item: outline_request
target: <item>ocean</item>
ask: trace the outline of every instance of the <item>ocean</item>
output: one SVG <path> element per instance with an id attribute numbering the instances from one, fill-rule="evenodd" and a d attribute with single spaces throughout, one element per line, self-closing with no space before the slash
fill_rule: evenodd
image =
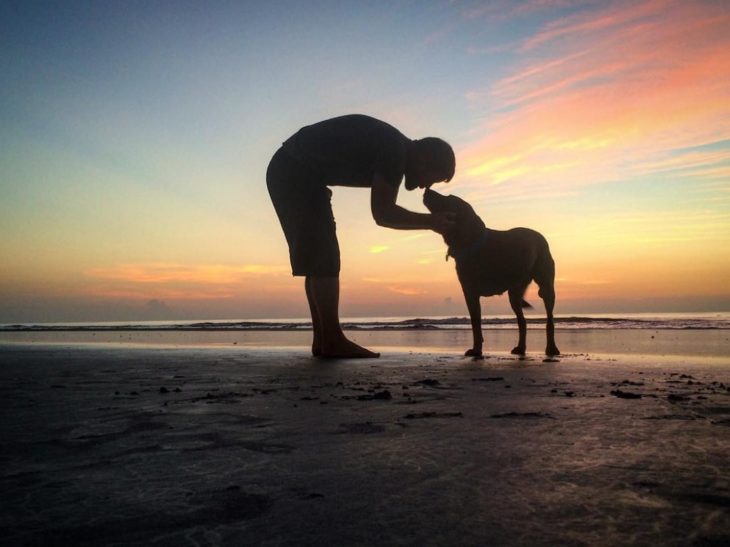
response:
<path id="1" fill-rule="evenodd" d="M 250 331 L 262 330 L 285 331 L 311 329 L 311 322 L 306 319 L 284 319 L 184 320 L 105 322 L 28 323 L 0 324 L 0 332 L 103 331 Z M 560 315 L 554 318 L 557 329 L 730 329 L 730 312 L 706 312 L 702 313 L 643 313 L 621 314 Z M 420 318 L 393 317 L 345 318 L 341 320 L 344 330 L 446 330 L 471 329 L 468 316 Z M 513 315 L 483 317 L 483 328 L 496 329 L 517 329 L 516 322 Z M 545 321 L 544 315 L 527 316 L 528 328 L 544 328 Z"/>
<path id="2" fill-rule="evenodd" d="M 304 319 L 244 319 L 240 320 L 213 320 L 0 324 L 0 347 L 22 345 L 68 347 L 88 346 L 181 348 L 186 347 L 270 350 L 292 349 L 307 356 L 311 342 L 311 323 Z M 677 356 L 718 360 L 722 366 L 730 366 L 730 312 L 713 312 L 709 313 L 667 313 L 564 315 L 556 317 L 556 339 L 563 356 L 594 355 L 606 356 L 628 354 L 660 357 Z M 380 317 L 376 318 L 345 318 L 342 322 L 349 338 L 362 345 L 387 355 L 392 352 L 437 353 L 459 356 L 472 345 L 471 329 L 468 317 L 437 317 L 425 318 Z M 507 357 L 517 341 L 517 326 L 513 316 L 491 316 L 482 320 L 486 354 Z M 545 348 L 544 317 L 536 314 L 528 317 L 527 352 L 536 359 Z"/>

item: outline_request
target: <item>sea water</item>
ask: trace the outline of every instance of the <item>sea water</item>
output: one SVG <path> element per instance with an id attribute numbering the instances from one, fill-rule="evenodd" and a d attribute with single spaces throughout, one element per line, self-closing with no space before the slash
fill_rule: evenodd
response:
<path id="1" fill-rule="evenodd" d="M 240 320 L 209 320 L 67 323 L 0 324 L 0 344 L 107 344 L 166 346 L 230 346 L 264 348 L 293 348 L 306 354 L 311 341 L 311 323 L 305 319 L 244 319 Z M 727 358 L 730 366 L 730 312 L 713 312 L 709 313 L 662 313 L 563 315 L 556 317 L 556 341 L 563 354 L 621 354 L 670 355 Z M 468 317 L 437 317 L 423 318 L 381 317 L 377 318 L 347 318 L 342 321 L 348 337 L 365 346 L 382 352 L 395 351 L 462 353 L 472 345 L 471 327 Z M 482 324 L 486 353 L 508 353 L 517 342 L 516 321 L 512 316 L 485 317 Z M 544 317 L 536 315 L 528 318 L 528 353 L 540 354 L 545 348 Z"/>

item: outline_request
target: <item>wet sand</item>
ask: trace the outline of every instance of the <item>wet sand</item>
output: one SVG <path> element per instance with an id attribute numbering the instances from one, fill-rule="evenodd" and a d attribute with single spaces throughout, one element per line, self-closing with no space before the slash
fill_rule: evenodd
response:
<path id="1" fill-rule="evenodd" d="M 119 347 L 139 346 L 186 347 L 242 346 L 254 348 L 268 348 L 287 347 L 299 352 L 311 343 L 311 329 L 285 331 L 277 330 L 241 330 L 219 331 L 204 330 L 130 331 L 74 331 L 56 332 L 50 331 L 22 332 L 0 331 L 0 345 L 7 344 L 113 345 Z M 569 329 L 559 328 L 556 332 L 558 345 L 564 353 L 655 355 L 664 356 L 675 355 L 725 358 L 730 356 L 730 330 L 724 329 Z M 462 354 L 472 343 L 471 329 L 372 329 L 347 330 L 347 335 L 360 344 L 386 354 L 393 350 L 408 352 L 412 350 Z M 485 353 L 508 352 L 517 344 L 517 328 L 484 328 Z M 545 330 L 539 328 L 528 328 L 528 351 L 539 352 L 545 348 Z"/>
<path id="2" fill-rule="evenodd" d="M 571 354 L 549 363 L 536 353 L 523 360 L 498 351 L 485 361 L 471 361 L 451 352 L 387 351 L 381 360 L 325 361 L 308 357 L 303 349 L 269 349 L 254 347 L 136 347 L 18 344 L 0 346 L 1 429 L 2 451 L 1 545 L 400 545 L 728 545 L 730 535 L 730 358 Z"/>

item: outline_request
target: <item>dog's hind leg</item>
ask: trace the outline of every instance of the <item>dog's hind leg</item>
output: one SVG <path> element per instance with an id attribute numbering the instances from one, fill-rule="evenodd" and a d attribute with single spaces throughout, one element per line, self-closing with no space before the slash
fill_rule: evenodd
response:
<path id="1" fill-rule="evenodd" d="M 523 299 L 524 294 L 527 288 L 527 285 L 518 288 L 509 290 L 508 292 L 510 304 L 516 316 L 519 330 L 519 338 L 518 345 L 512 349 L 511 353 L 517 355 L 524 355 L 526 351 L 526 335 L 527 331 L 526 320 L 524 316 L 523 309 L 525 303 Z"/>
<path id="2" fill-rule="evenodd" d="M 540 289 L 539 293 L 545 304 L 546 313 L 547 317 L 546 322 L 546 328 L 547 344 L 545 352 L 547 356 L 556 356 L 561 354 L 555 342 L 553 312 L 555 301 L 555 293 L 554 288 L 551 286 L 545 289 Z"/>
<path id="3" fill-rule="evenodd" d="M 546 311 L 546 328 L 547 344 L 545 352 L 547 356 L 556 356 L 561 354 L 555 342 L 553 313 L 555 302 L 555 295 L 554 284 L 555 270 L 553 258 L 548 254 L 545 263 L 545 267 L 535 279 L 540 288 L 537 294 L 543 299 Z"/>

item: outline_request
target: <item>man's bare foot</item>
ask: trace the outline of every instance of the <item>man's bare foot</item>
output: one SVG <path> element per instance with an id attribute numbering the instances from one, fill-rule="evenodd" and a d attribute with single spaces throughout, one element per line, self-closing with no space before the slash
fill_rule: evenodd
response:
<path id="1" fill-rule="evenodd" d="M 320 337 L 318 334 L 314 334 L 313 337 L 312 348 L 311 346 L 312 355 L 316 357 L 321 356 L 322 352 L 321 347 L 321 342 Z"/>
<path id="2" fill-rule="evenodd" d="M 381 357 L 379 353 L 373 352 L 353 342 L 346 338 L 345 338 L 330 346 L 321 348 L 320 356 L 326 358 L 376 358 Z"/>

